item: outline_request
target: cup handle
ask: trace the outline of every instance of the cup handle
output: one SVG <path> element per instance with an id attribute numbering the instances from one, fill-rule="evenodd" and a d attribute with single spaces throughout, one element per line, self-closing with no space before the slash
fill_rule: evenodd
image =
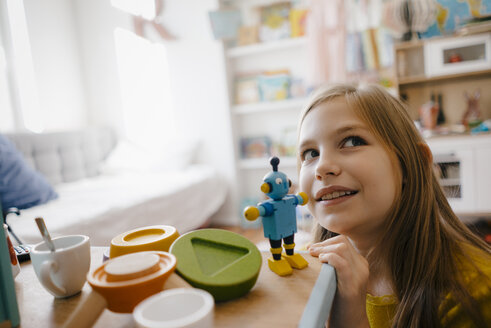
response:
<path id="1" fill-rule="evenodd" d="M 51 275 L 52 271 L 53 273 L 57 271 L 58 269 L 58 265 L 56 262 L 52 261 L 46 261 L 42 263 L 40 270 L 40 279 L 42 284 L 48 289 L 54 293 L 59 295 L 63 295 L 66 293 L 66 289 L 55 284 L 52 279 Z"/>

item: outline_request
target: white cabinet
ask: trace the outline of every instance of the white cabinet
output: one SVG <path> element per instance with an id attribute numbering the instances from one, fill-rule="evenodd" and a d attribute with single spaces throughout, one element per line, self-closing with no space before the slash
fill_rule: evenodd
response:
<path id="1" fill-rule="evenodd" d="M 476 187 L 476 207 L 479 212 L 487 213 L 491 213 L 491 143 L 487 147 L 483 147 L 478 150 L 475 154 L 475 158 L 476 176 L 479 181 Z"/>
<path id="2" fill-rule="evenodd" d="M 491 32 L 482 34 L 460 37 L 437 39 L 426 42 L 424 46 L 424 51 L 425 73 L 429 77 L 487 70 L 491 69 Z"/>
<path id="3" fill-rule="evenodd" d="M 469 218 L 481 216 L 491 216 L 491 135 L 443 137 L 432 138 L 427 141 L 432 151 L 435 164 L 440 172 L 440 182 L 447 196 L 452 209 L 462 218 Z"/>

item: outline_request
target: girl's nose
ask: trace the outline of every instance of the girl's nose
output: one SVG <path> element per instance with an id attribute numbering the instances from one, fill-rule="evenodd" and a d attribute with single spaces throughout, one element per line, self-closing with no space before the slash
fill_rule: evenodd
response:
<path id="1" fill-rule="evenodd" d="M 333 158 L 323 158 L 321 157 L 318 162 L 316 169 L 315 175 L 317 180 L 321 180 L 329 176 L 338 176 L 341 172 L 341 167 L 337 164 Z"/>

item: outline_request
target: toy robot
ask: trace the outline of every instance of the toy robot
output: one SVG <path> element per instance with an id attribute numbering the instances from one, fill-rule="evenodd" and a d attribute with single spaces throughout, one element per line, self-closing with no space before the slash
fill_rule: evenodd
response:
<path id="1" fill-rule="evenodd" d="M 252 221 L 261 216 L 264 230 L 264 236 L 269 239 L 271 247 L 272 258 L 268 258 L 268 266 L 272 271 L 281 276 L 292 274 L 292 267 L 298 269 L 302 269 L 308 266 L 308 262 L 299 254 L 294 254 L 294 235 L 297 231 L 296 218 L 296 205 L 305 205 L 308 201 L 308 197 L 303 191 L 295 195 L 287 194 L 292 183 L 285 174 L 278 171 L 278 165 L 280 161 L 277 157 L 272 157 L 270 161 L 273 171 L 265 175 L 261 189 L 270 199 L 260 203 L 256 207 L 252 206 L 248 206 L 243 213 L 246 219 Z M 282 255 L 282 240 L 283 238 L 286 255 Z"/>

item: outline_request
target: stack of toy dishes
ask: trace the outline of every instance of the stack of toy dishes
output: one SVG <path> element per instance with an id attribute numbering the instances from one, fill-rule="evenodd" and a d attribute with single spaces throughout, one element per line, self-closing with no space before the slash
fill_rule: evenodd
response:
<path id="1" fill-rule="evenodd" d="M 113 312 L 132 313 L 139 327 L 213 327 L 214 301 L 227 301 L 244 295 L 255 285 L 261 267 L 262 257 L 256 246 L 247 239 L 233 232 L 217 229 L 205 229 L 193 231 L 180 236 L 174 227 L 162 225 L 134 229 L 114 237 L 110 247 L 110 259 L 87 275 L 87 279 L 93 291 L 85 298 L 67 321 L 65 327 L 91 327 L 106 307 Z"/>

